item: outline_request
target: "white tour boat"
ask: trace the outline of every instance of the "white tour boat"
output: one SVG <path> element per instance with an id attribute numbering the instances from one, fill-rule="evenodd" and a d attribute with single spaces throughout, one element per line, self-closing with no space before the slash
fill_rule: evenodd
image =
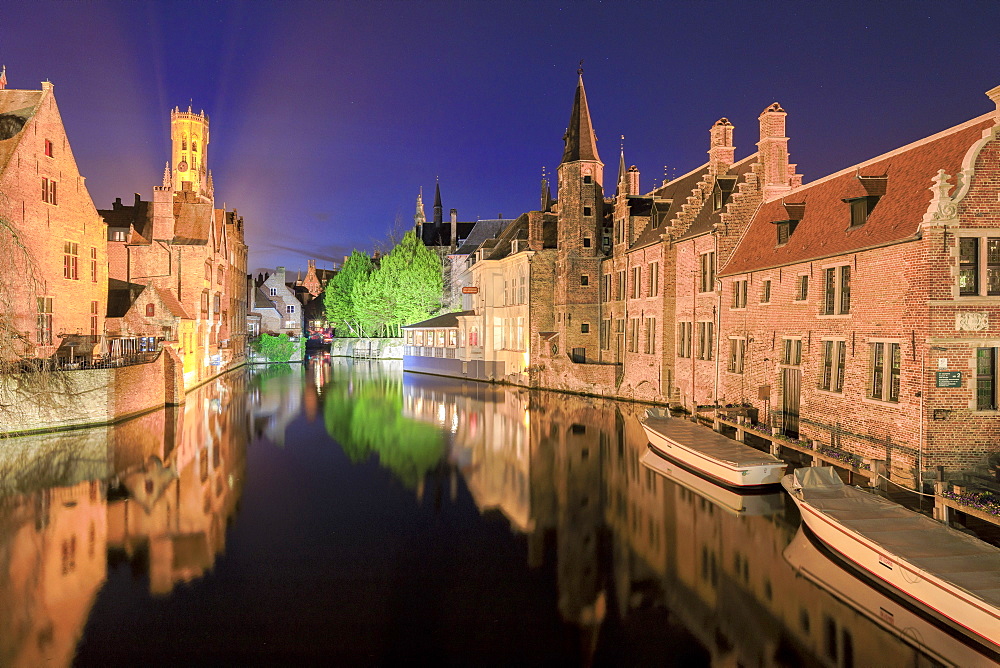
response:
<path id="1" fill-rule="evenodd" d="M 776 457 L 712 431 L 688 420 L 663 416 L 653 409 L 648 409 L 641 423 L 649 441 L 649 448 L 658 455 L 675 461 L 720 483 L 741 489 L 756 488 L 780 483 L 787 464 Z"/>
<path id="2" fill-rule="evenodd" d="M 904 594 L 924 609 L 963 630 L 978 641 L 992 648 L 1000 648 L 1000 549 L 885 499 L 844 484 L 832 467 L 811 467 L 797 470 L 782 479 L 782 483 L 800 510 L 803 523 L 819 540 L 860 570 Z"/>

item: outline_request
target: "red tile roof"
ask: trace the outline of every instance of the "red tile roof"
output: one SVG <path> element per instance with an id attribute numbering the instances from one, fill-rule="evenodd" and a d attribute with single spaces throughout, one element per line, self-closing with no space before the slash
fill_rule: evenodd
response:
<path id="1" fill-rule="evenodd" d="M 940 168 L 953 177 L 962 168 L 962 161 L 971 146 L 982 137 L 982 132 L 994 123 L 995 111 L 795 189 L 783 197 L 765 202 L 760 206 L 730 260 L 719 275 L 731 275 L 833 256 L 913 238 L 930 203 L 932 179 Z M 851 219 L 850 206 L 842 200 L 865 196 L 867 191 L 858 177 L 885 175 L 887 179 L 886 191 L 863 225 L 849 230 Z M 789 220 L 789 215 L 781 200 L 791 203 L 805 203 L 804 214 L 787 243 L 778 249 L 775 221 Z"/>

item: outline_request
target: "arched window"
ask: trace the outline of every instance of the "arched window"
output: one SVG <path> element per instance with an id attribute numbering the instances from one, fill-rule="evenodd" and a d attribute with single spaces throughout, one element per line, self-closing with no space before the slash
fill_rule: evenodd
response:
<path id="1" fill-rule="evenodd" d="M 155 317 L 155 306 L 152 302 L 146 305 L 146 317 Z"/>
<path id="2" fill-rule="evenodd" d="M 187 150 L 187 137 L 185 133 L 183 136 L 182 134 L 182 147 L 181 145 L 182 150 Z"/>
<path id="3" fill-rule="evenodd" d="M 197 152 L 198 150 L 198 145 L 196 140 L 192 140 L 192 150 L 193 152 Z"/>

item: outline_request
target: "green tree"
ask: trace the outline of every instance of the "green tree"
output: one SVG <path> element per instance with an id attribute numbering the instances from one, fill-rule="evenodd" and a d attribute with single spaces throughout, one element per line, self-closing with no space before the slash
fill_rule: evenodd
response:
<path id="1" fill-rule="evenodd" d="M 408 231 L 389 255 L 382 259 L 379 271 L 384 273 L 381 280 L 388 297 L 390 318 L 386 322 L 394 335 L 399 335 L 399 327 L 427 319 L 440 309 L 443 292 L 442 264 L 440 258 L 426 247 L 413 231 Z"/>
<path id="2" fill-rule="evenodd" d="M 366 280 L 373 270 L 373 263 L 367 255 L 355 250 L 347 259 L 337 274 L 329 281 L 324 294 L 324 303 L 327 314 L 327 319 L 336 327 L 349 332 L 354 336 L 363 336 L 360 330 L 357 313 L 355 309 L 353 298 L 355 283 Z"/>

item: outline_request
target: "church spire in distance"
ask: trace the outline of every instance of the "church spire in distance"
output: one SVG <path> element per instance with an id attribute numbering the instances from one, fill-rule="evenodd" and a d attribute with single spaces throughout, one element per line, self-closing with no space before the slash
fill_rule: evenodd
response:
<path id="1" fill-rule="evenodd" d="M 435 197 L 433 215 L 433 222 L 435 227 L 440 226 L 443 221 L 443 210 L 439 183 L 436 178 Z"/>

